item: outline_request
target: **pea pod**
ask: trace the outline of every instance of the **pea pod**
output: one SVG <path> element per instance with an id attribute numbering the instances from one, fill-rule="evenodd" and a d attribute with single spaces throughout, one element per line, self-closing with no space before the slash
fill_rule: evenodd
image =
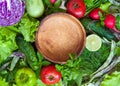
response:
<path id="1" fill-rule="evenodd" d="M 18 69 L 15 76 L 15 81 L 17 86 L 35 86 L 37 82 L 37 79 L 35 74 L 33 70 L 29 68 L 20 68 L 22 69 Z"/>
<path id="2" fill-rule="evenodd" d="M 25 0 L 26 2 L 26 9 L 29 15 L 36 18 L 42 16 L 44 12 L 44 6 L 42 0 Z"/>
<path id="3" fill-rule="evenodd" d="M 38 63 L 37 57 L 35 51 L 33 47 L 30 43 L 25 41 L 23 38 L 24 37 L 18 36 L 16 40 L 18 46 L 22 53 L 23 52 L 24 53 L 28 63 L 33 70 L 37 70 L 39 68 Z"/>

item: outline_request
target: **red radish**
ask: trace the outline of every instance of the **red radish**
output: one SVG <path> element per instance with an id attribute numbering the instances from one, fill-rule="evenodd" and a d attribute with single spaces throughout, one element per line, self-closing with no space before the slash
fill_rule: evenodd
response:
<path id="1" fill-rule="evenodd" d="M 99 12 L 103 13 L 101 12 L 103 11 L 99 8 L 96 8 L 92 10 L 89 15 L 92 19 L 99 20 L 100 19 Z"/>
<path id="2" fill-rule="evenodd" d="M 104 20 L 104 24 L 107 28 L 112 29 L 114 29 L 116 21 L 116 18 L 111 14 L 107 14 Z"/>
<path id="3" fill-rule="evenodd" d="M 115 26 L 116 22 L 116 18 L 111 14 L 107 14 L 109 15 L 106 15 L 106 17 L 104 21 L 105 26 L 110 29 L 114 30 L 115 32 L 120 33 L 120 29 L 119 31 Z"/>
<path id="4" fill-rule="evenodd" d="M 113 29 L 113 30 L 118 33 L 120 33 L 120 29 L 119 31 L 115 26 Z"/>
<path id="5" fill-rule="evenodd" d="M 53 5 L 56 1 L 57 0 L 50 0 L 50 1 Z"/>

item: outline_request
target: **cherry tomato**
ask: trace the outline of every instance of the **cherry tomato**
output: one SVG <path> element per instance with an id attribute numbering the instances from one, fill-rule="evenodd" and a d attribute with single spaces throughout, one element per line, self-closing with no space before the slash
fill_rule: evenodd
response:
<path id="1" fill-rule="evenodd" d="M 103 11 L 99 8 L 96 8 L 92 10 L 89 15 L 92 19 L 99 20 L 100 19 L 99 12 L 103 13 L 101 12 Z"/>
<path id="2" fill-rule="evenodd" d="M 86 7 L 84 2 L 82 1 L 84 0 L 69 0 L 67 4 L 66 3 L 67 8 L 67 12 L 76 17 L 76 18 L 80 18 L 84 17 L 84 15 L 86 11 Z"/>
<path id="3" fill-rule="evenodd" d="M 59 71 L 57 71 L 54 65 L 49 65 L 44 67 L 43 67 L 40 74 L 40 79 L 41 77 L 42 82 L 49 85 L 50 84 L 54 84 L 60 81 L 62 75 L 61 74 Z"/>

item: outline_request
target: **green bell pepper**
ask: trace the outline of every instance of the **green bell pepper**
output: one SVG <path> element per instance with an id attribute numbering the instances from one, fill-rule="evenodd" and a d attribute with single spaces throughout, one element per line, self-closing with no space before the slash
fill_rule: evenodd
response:
<path id="1" fill-rule="evenodd" d="M 17 86 L 35 86 L 37 83 L 37 79 L 35 74 L 33 70 L 29 68 L 20 68 L 22 69 L 18 69 L 15 76 L 15 81 Z"/>

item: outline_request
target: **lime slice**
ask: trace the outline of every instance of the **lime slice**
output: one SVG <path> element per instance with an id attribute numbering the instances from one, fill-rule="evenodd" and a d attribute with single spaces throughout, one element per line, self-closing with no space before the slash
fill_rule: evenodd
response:
<path id="1" fill-rule="evenodd" d="M 90 51 L 95 51 L 99 50 L 102 44 L 102 40 L 101 39 L 98 35 L 94 34 L 90 34 L 92 35 L 87 36 L 86 41 L 86 48 Z"/>

